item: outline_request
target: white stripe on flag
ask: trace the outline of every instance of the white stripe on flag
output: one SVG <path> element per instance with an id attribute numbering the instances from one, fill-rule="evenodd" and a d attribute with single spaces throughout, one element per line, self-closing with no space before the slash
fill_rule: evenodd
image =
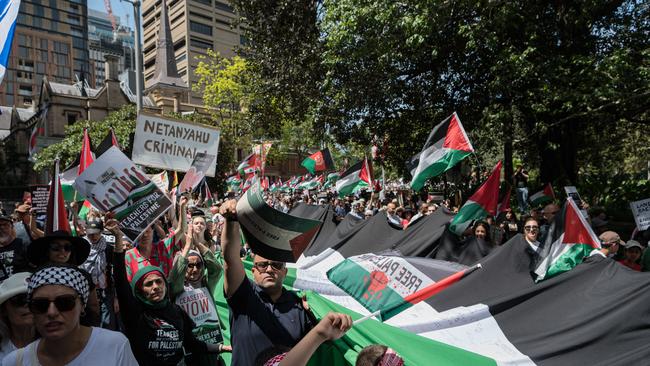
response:
<path id="1" fill-rule="evenodd" d="M 530 358 L 519 351 L 507 338 L 490 312 L 487 305 L 479 304 L 467 307 L 459 307 L 440 313 L 425 302 L 420 302 L 385 322 L 386 323 L 431 339 L 492 358 L 501 366 L 536 365 Z"/>
<path id="2" fill-rule="evenodd" d="M 421 153 L 418 165 L 414 172 L 411 173 L 414 178 L 427 168 L 447 154 L 451 149 L 439 147 L 438 144 L 434 144 L 425 150 Z"/>

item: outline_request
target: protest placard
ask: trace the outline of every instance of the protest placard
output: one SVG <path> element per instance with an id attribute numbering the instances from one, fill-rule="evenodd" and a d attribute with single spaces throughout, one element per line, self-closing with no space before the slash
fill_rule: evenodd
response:
<path id="1" fill-rule="evenodd" d="M 636 201 L 630 203 L 631 209 L 633 213 L 638 230 L 641 231 L 648 229 L 650 226 L 650 199 L 643 199 L 645 200 Z"/>
<path id="2" fill-rule="evenodd" d="M 179 185 L 178 192 L 183 193 L 194 190 L 206 175 L 206 173 L 214 163 L 216 156 L 211 154 L 197 153 L 191 166 L 187 171 L 183 179 Z"/>
<path id="3" fill-rule="evenodd" d="M 46 213 L 47 209 L 48 200 L 49 194 L 49 185 L 30 185 L 31 191 L 31 200 L 33 213 L 34 212 L 38 214 L 42 214 Z"/>
<path id="4" fill-rule="evenodd" d="M 262 189 L 259 182 L 255 182 L 237 203 L 237 217 L 245 237 L 254 252 L 268 259 L 286 262 L 295 262 L 300 256 L 317 232 L 322 222 L 317 220 L 306 219 L 290 215 L 274 209 L 266 203 L 262 194 Z"/>
<path id="5" fill-rule="evenodd" d="M 111 147 L 77 177 L 74 183 L 75 189 L 85 196 L 93 205 L 103 211 L 113 211 L 116 219 L 120 222 L 120 228 L 129 239 L 134 240 L 152 223 L 157 219 L 171 206 L 171 202 L 161 190 L 130 160 L 116 147 Z"/>
<path id="6" fill-rule="evenodd" d="M 218 154 L 220 131 L 213 127 L 170 118 L 151 115 L 144 113 L 139 113 L 137 120 L 132 152 L 133 161 L 138 164 L 150 167 L 185 172 L 189 170 L 197 153 L 207 153 L 215 156 Z M 207 176 L 214 177 L 216 170 L 216 159 L 206 172 Z"/>
<path id="7" fill-rule="evenodd" d="M 150 178 L 156 185 L 161 191 L 166 192 L 168 191 L 169 183 L 168 179 L 168 175 L 166 171 L 164 171 L 158 174 L 150 174 L 149 176 Z"/>

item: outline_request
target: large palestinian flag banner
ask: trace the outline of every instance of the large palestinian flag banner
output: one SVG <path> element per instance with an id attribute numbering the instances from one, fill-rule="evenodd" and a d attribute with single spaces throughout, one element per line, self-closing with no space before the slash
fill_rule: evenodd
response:
<path id="1" fill-rule="evenodd" d="M 427 139 L 422 151 L 411 158 L 407 163 L 407 167 L 412 174 L 411 188 L 416 191 L 420 191 L 429 178 L 435 177 L 445 172 L 475 151 L 456 113 L 455 112 L 442 122 L 433 128 Z"/>

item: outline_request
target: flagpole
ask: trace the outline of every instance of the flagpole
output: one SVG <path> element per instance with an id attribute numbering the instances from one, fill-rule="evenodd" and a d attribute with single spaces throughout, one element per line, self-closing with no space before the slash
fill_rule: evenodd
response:
<path id="1" fill-rule="evenodd" d="M 381 310 L 378 310 L 374 312 L 356 320 L 353 322 L 353 326 L 356 325 L 358 325 L 370 319 L 378 316 L 381 314 Z"/>

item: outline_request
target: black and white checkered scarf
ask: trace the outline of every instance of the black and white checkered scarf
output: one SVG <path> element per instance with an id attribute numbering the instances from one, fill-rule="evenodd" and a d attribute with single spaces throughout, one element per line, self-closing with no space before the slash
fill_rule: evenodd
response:
<path id="1" fill-rule="evenodd" d="M 86 304 L 89 296 L 89 283 L 87 277 L 78 268 L 67 266 L 48 266 L 38 270 L 29 278 L 27 299 L 31 300 L 34 291 L 39 288 L 46 285 L 61 285 L 69 287 L 75 290 L 79 295 L 84 305 Z"/>

